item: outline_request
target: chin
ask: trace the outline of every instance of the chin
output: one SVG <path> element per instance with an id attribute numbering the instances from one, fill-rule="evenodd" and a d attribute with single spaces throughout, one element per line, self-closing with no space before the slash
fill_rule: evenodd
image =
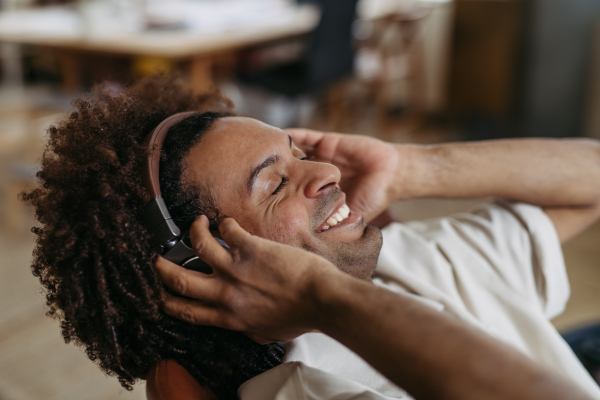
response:
<path id="1" fill-rule="evenodd" d="M 370 281 L 376 268 L 378 259 L 382 244 L 382 235 L 380 229 L 373 225 L 366 225 L 362 235 L 359 239 L 350 243 L 342 243 L 331 247 L 336 247 L 335 251 L 328 256 L 321 254 L 339 268 L 343 272 L 360 279 Z"/>

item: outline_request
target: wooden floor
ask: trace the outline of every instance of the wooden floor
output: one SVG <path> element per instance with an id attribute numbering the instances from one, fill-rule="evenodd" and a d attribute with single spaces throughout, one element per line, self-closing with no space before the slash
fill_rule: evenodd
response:
<path id="1" fill-rule="evenodd" d="M 26 233 L 17 236 L 9 235 L 3 231 L 0 236 L 0 400 L 31 400 L 46 399 L 51 400 L 115 399 L 145 399 L 144 386 L 140 385 L 132 392 L 128 392 L 121 388 L 117 379 L 105 377 L 78 347 L 64 344 L 57 322 L 45 316 L 43 296 L 39 292 L 39 284 L 30 271 L 30 263 L 33 246 L 32 234 Z"/>
<path id="2" fill-rule="evenodd" d="M 56 400 L 145 399 L 144 383 L 139 383 L 131 393 L 121 388 L 116 379 L 107 377 L 74 345 L 65 345 L 60 334 L 58 323 L 45 316 L 43 296 L 39 292 L 38 281 L 31 275 L 30 266 L 33 238 L 26 230 L 8 230 L 5 224 L 0 229 L 0 400 L 36 400 L 41 399 Z M 573 293 L 566 312 L 553 322 L 560 330 L 600 320 L 600 222 L 564 247 L 564 251 Z M 393 206 L 405 220 L 444 215 L 469 208 L 477 201 L 420 200 L 397 203 Z M 414 130 L 396 128 L 396 130 L 387 130 L 385 135 L 388 140 L 427 143 L 450 140 L 455 137 L 439 131 L 418 132 Z M 6 205 L 0 201 L 0 211 L 6 211 Z M 31 220 L 27 219 L 23 224 L 31 226 Z"/>

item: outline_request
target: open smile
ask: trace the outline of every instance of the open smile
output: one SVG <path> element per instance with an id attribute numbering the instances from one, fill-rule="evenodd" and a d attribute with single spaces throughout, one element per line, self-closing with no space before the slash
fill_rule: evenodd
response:
<path id="1" fill-rule="evenodd" d="M 327 219 L 317 230 L 317 233 L 334 229 L 347 225 L 354 223 L 360 219 L 360 214 L 356 212 L 351 211 L 347 204 L 343 202 L 343 205 L 336 209 Z"/>

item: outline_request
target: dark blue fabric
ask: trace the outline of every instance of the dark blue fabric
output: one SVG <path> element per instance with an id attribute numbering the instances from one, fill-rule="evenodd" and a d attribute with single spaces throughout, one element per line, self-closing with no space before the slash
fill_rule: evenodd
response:
<path id="1" fill-rule="evenodd" d="M 357 0 L 313 0 L 309 2 L 317 4 L 321 9 L 321 20 L 311 37 L 307 52 L 304 58 L 296 62 L 251 74 L 239 74 L 239 79 L 247 83 L 256 84 L 273 91 L 292 97 L 311 92 L 351 72 L 353 68 L 354 53 L 352 43 L 352 24 L 355 17 Z"/>
<path id="2" fill-rule="evenodd" d="M 596 382 L 600 384 L 600 323 L 593 325 L 584 327 L 563 334 L 563 337 L 572 349 L 582 363 L 596 381 Z"/>

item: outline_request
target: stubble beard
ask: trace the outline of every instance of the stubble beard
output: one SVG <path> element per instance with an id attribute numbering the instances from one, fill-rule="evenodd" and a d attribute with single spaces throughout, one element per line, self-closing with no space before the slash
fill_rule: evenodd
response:
<path id="1" fill-rule="evenodd" d="M 382 245 L 382 235 L 380 229 L 373 225 L 367 225 L 360 239 L 350 243 L 345 242 L 337 243 L 330 247 L 331 252 L 322 255 L 339 268 L 343 272 L 360 279 L 371 281 L 376 268 L 379 255 Z"/>
<path id="2" fill-rule="evenodd" d="M 360 279 L 367 280 L 371 280 L 377 264 L 377 262 L 382 245 L 382 235 L 380 229 L 373 225 L 368 225 L 363 222 L 357 224 L 355 229 L 363 231 L 361 236 L 357 239 L 350 242 L 337 242 L 329 243 L 317 240 L 306 243 L 302 246 L 305 250 L 312 252 L 323 257 L 334 264 L 343 272 Z M 326 195 L 319 199 L 319 203 L 313 216 L 312 230 L 314 230 L 327 216 L 331 209 L 332 204 L 335 203 L 341 194 L 341 190 L 336 187 Z"/>
<path id="3" fill-rule="evenodd" d="M 354 228 L 363 231 L 361 236 L 357 239 L 350 242 L 337 242 L 329 243 L 317 240 L 306 243 L 301 247 L 307 250 L 323 257 L 338 267 L 341 271 L 357 278 L 370 281 L 376 268 L 377 262 L 382 245 L 382 235 L 380 229 L 373 225 L 368 225 L 362 221 Z M 312 217 L 312 227 L 313 231 L 327 216 L 331 209 L 331 206 L 338 200 L 341 195 L 341 190 L 336 187 L 325 195 L 320 198 L 314 214 Z"/>

